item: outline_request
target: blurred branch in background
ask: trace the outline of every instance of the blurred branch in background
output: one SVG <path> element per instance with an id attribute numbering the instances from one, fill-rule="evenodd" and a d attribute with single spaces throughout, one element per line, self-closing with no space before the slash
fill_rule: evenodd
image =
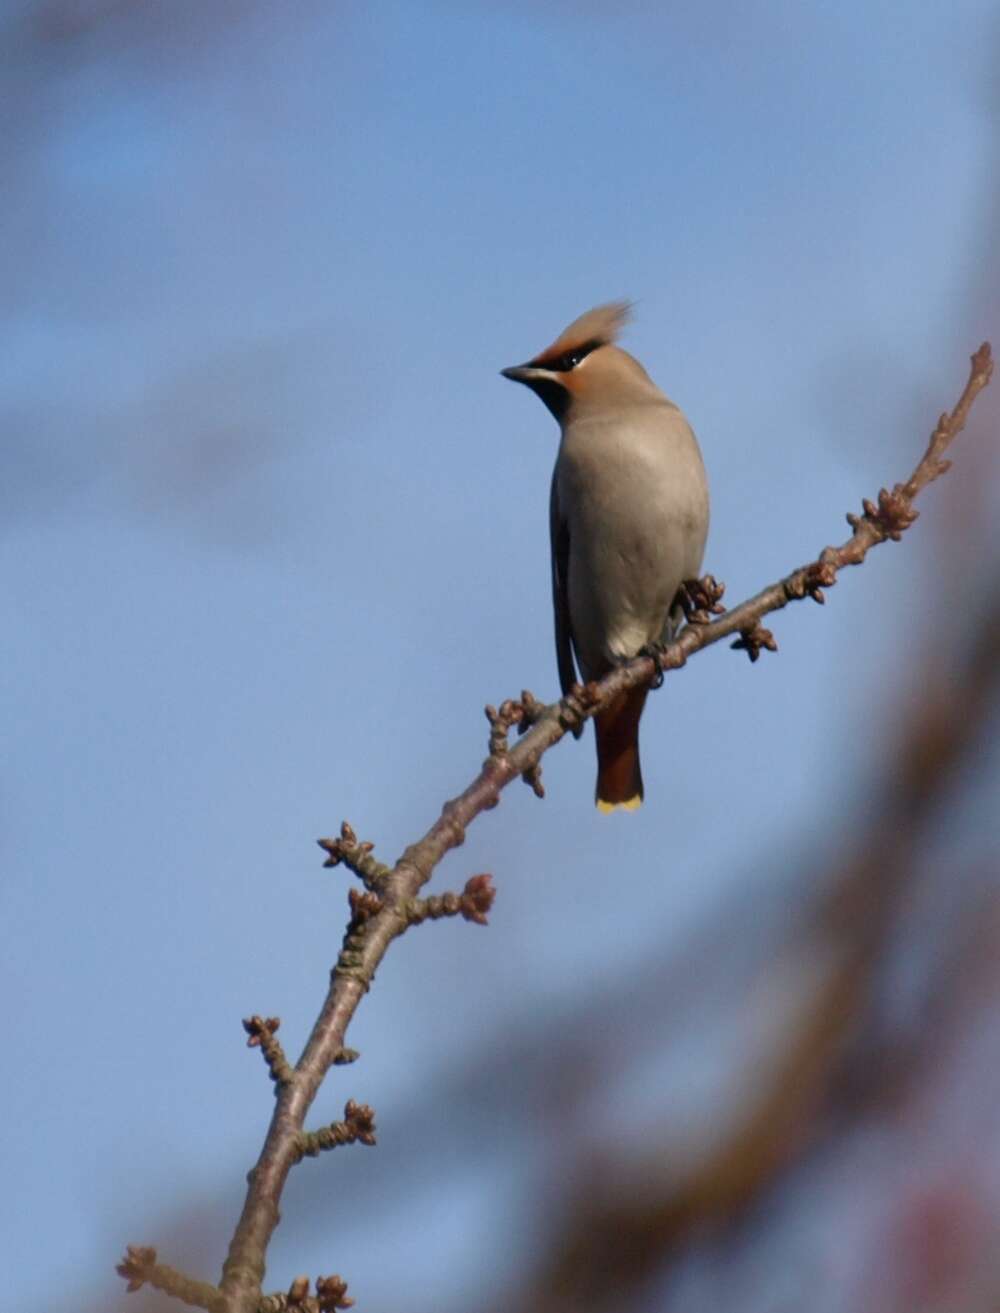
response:
<path id="1" fill-rule="evenodd" d="M 743 1093 L 734 1119 L 717 1128 L 704 1153 L 679 1174 L 676 1131 L 642 1129 L 628 1154 L 580 1151 L 576 1163 L 553 1192 L 561 1222 L 549 1238 L 540 1268 L 513 1301 L 538 1313 L 639 1296 L 651 1278 L 663 1275 L 709 1233 L 717 1242 L 766 1216 L 767 1201 L 798 1174 L 806 1173 L 817 1153 L 869 1115 L 891 1118 L 917 1095 L 929 1069 L 941 1058 L 941 1036 L 959 1030 L 969 991 L 969 969 L 983 971 L 996 999 L 1000 929 L 996 888 L 985 908 L 965 890 L 963 917 L 934 959 L 921 1021 L 904 1039 L 885 1021 L 885 990 L 895 956 L 916 951 L 901 938 L 916 883 L 925 878 L 920 850 L 955 800 L 956 782 L 967 788 L 987 731 L 995 725 L 1000 674 L 1000 602 L 999 595 L 974 630 L 952 677 L 928 669 L 917 682 L 918 695 L 904 700 L 867 825 L 845 844 L 852 852 L 826 873 L 811 907 L 763 971 L 761 991 L 773 999 L 788 993 L 790 980 L 801 1003 L 779 1042 L 772 1034 L 735 1081 Z M 945 900 L 963 897 L 946 886 L 968 875 L 942 864 L 930 874 Z M 980 1307 L 993 1309 L 1000 1298 L 998 1285 Z M 865 1308 L 889 1307 L 873 1300 Z M 715 950 L 726 951 L 722 934 Z"/>

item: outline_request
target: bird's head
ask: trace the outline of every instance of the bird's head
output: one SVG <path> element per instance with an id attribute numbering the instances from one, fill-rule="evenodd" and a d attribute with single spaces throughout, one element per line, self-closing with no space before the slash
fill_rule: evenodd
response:
<path id="1" fill-rule="evenodd" d="M 568 326 L 551 345 L 524 364 L 501 370 L 503 377 L 522 383 L 534 391 L 560 423 L 573 413 L 589 410 L 597 411 L 625 401 L 638 399 L 643 393 L 656 388 L 639 362 L 614 343 L 629 314 L 629 303 L 614 302 L 591 309 Z"/>

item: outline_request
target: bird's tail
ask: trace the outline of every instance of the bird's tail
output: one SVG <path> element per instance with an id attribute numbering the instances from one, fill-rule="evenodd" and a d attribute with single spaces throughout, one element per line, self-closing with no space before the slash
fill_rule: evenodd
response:
<path id="1" fill-rule="evenodd" d="M 620 808 L 629 811 L 639 807 L 643 799 L 643 787 L 639 757 L 638 726 L 648 690 L 640 688 L 626 692 L 616 703 L 595 717 L 598 766 L 596 804 L 599 811 L 609 813 Z"/>

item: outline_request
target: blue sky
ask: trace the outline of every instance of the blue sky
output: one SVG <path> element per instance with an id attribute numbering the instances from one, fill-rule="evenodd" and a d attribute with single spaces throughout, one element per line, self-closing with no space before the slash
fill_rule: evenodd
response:
<path id="1" fill-rule="evenodd" d="M 557 435 L 545 411 L 496 372 L 540 348 L 588 305 L 622 295 L 638 302 L 625 343 L 692 419 L 711 475 L 713 518 L 706 565 L 738 600 L 844 533 L 843 513 L 909 469 L 937 412 L 958 393 L 968 352 L 995 329 L 995 309 L 976 297 L 990 232 L 995 10 L 985 3 L 604 5 L 507 3 L 242 6 L 9 5 L 0 68 L 11 105 L 4 155 L 0 490 L 3 630 L 0 913 L 14 1078 L 3 1094 L 10 1301 L 33 1308 L 69 1278 L 106 1307 L 119 1294 L 111 1267 L 125 1240 L 156 1242 L 185 1201 L 202 1200 L 205 1275 L 214 1275 L 269 1111 L 268 1083 L 241 1041 L 240 1016 L 278 1013 L 295 1052 L 313 1020 L 344 922 L 344 875 L 321 871 L 313 840 L 347 818 L 390 859 L 475 771 L 486 744 L 482 705 L 528 688 L 548 700 L 557 690 L 548 595 L 547 486 Z M 914 538 L 838 584 L 824 613 L 800 607 L 775 622 L 781 653 L 754 666 L 717 648 L 668 681 L 643 720 L 647 807 L 624 822 L 592 811 L 592 743 L 562 745 L 546 760 L 547 801 L 512 792 L 439 872 L 437 889 L 489 869 L 500 890 L 490 930 L 431 925 L 394 947 L 356 1026 L 362 1064 L 332 1076 L 316 1115 L 330 1120 L 350 1095 L 374 1103 L 383 1130 L 372 1209 L 405 1238 L 408 1212 L 395 1196 L 393 1124 L 431 1082 L 461 1068 L 471 1037 L 556 1014 L 594 977 L 614 979 L 638 953 L 669 952 L 714 904 L 772 875 L 769 853 L 828 845 L 861 796 L 873 751 L 859 727 L 876 724 L 934 582 L 934 490 Z M 329 1176 L 329 1222 L 297 1214 L 294 1183 L 273 1253 L 272 1284 L 339 1266 L 366 1308 L 389 1306 L 404 1278 L 441 1301 L 508 1246 L 530 1244 L 520 1157 L 469 1172 L 459 1133 L 441 1177 L 419 1195 L 424 1235 L 387 1264 L 371 1226 L 338 1210 L 337 1159 L 301 1169 Z M 622 880 L 642 913 L 609 925 Z M 443 1272 L 439 1251 L 469 1255 Z"/>

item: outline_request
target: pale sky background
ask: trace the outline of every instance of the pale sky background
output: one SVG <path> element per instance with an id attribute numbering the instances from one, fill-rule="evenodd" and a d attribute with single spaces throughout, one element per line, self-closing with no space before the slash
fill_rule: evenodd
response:
<path id="1" fill-rule="evenodd" d="M 319 1005 L 345 920 L 347 875 L 323 870 L 314 841 L 348 818 L 387 861 L 424 831 L 485 755 L 484 705 L 527 688 L 548 701 L 557 691 L 548 590 L 547 491 L 557 431 L 536 399 L 499 378 L 594 302 L 625 296 L 638 304 L 624 343 L 692 419 L 711 475 L 713 520 L 706 562 L 734 602 L 845 535 L 844 513 L 909 471 L 938 412 L 958 395 L 972 348 L 997 330 L 996 308 L 976 295 L 994 257 L 997 6 L 976 0 L 941 3 L 518 3 L 8 3 L 2 9 L 0 524 L 2 635 L 0 854 L 7 1077 L 2 1098 L 4 1297 L 20 1310 L 67 1305 L 66 1292 L 115 1308 L 122 1288 L 112 1269 L 126 1241 L 150 1243 L 214 1280 L 271 1108 L 270 1085 L 239 1024 L 251 1012 L 281 1015 L 286 1046 L 296 1055 Z M 403 1124 L 476 1053 L 524 1033 L 653 952 L 667 956 L 713 908 L 771 880 L 790 852 L 830 847 L 863 797 L 883 714 L 913 647 L 927 640 L 936 488 L 913 535 L 837 585 L 824 612 L 803 605 L 775 618 L 780 653 L 754 665 L 719 646 L 670 677 L 643 720 L 647 807 L 609 822 L 593 811 L 593 741 L 564 743 L 545 760 L 546 802 L 514 788 L 437 873 L 436 890 L 488 869 L 500 890 L 490 928 L 430 924 L 394 946 L 349 1036 L 364 1060 L 328 1078 L 313 1123 L 337 1118 L 348 1096 L 376 1106 L 380 1147 L 340 1151 L 294 1174 L 267 1282 L 282 1289 L 298 1271 L 343 1271 L 363 1309 L 397 1308 L 405 1288 L 446 1309 L 536 1244 L 535 1145 L 506 1151 L 527 1086 L 510 1070 L 508 1125 L 473 1131 L 459 1116 L 433 1161 L 409 1159 Z M 712 1065 L 696 1045 L 671 1099 L 697 1107 Z M 645 1107 L 662 1088 L 648 1071 L 621 1096 Z M 169 1245 L 195 1213 L 185 1255 Z"/>

